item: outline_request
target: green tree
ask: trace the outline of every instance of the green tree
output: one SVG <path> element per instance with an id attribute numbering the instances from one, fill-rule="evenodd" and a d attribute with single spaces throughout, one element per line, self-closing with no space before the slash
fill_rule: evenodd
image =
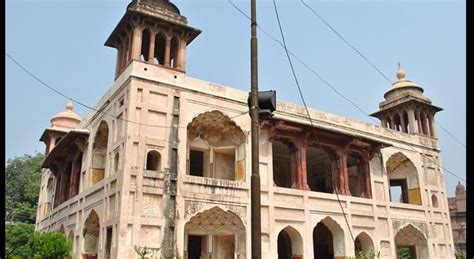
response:
<path id="1" fill-rule="evenodd" d="M 40 152 L 33 155 L 26 155 L 8 160 L 5 170 L 5 187 L 6 222 L 22 222 L 34 224 L 35 220 L 38 199 L 41 176 L 41 167 L 44 157 Z"/>
<path id="2" fill-rule="evenodd" d="M 51 259 L 57 259 L 64 258 L 70 255 L 73 246 L 72 241 L 67 238 L 67 236 L 59 232 L 41 233 L 36 232 L 31 235 L 28 242 L 29 249 L 31 250 L 31 254 L 32 258 Z"/>
<path id="3" fill-rule="evenodd" d="M 6 233 L 5 246 L 5 258 L 17 257 L 26 258 L 30 255 L 30 251 L 28 245 L 27 245 L 29 237 L 33 234 L 34 230 L 34 225 L 25 223 L 10 223 L 6 225 L 5 231 Z"/>

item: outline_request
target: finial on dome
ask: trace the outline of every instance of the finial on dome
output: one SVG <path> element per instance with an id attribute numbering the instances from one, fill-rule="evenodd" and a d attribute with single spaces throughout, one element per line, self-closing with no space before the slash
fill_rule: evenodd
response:
<path id="1" fill-rule="evenodd" d="M 397 78 L 400 80 L 404 80 L 406 76 L 405 72 L 401 66 L 399 61 L 398 63 L 398 69 L 396 73 Z"/>
<path id="2" fill-rule="evenodd" d="M 66 106 L 66 110 L 71 111 L 72 111 L 73 107 L 73 103 L 70 99 Z"/>

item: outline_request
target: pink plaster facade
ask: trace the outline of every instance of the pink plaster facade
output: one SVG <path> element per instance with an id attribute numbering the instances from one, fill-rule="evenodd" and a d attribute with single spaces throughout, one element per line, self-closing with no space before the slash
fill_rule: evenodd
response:
<path id="1" fill-rule="evenodd" d="M 186 46 L 201 32 L 187 25 L 187 21 L 170 2 L 162 0 L 143 1 L 130 3 L 124 17 L 105 44 L 118 49 L 115 82 L 94 107 L 101 112 L 92 111 L 81 120 L 61 129 L 53 127 L 46 129 L 41 139 L 47 146 L 36 224 L 36 231 L 56 231 L 61 229 L 74 241 L 73 258 L 137 258 L 134 246 L 147 247 L 155 259 L 174 249 L 182 258 L 193 258 L 197 253 L 204 258 L 250 258 L 250 119 L 247 112 L 247 92 L 189 77 L 185 72 Z M 332 241 L 327 247 L 334 258 L 347 258 L 355 255 L 355 249 L 380 252 L 381 258 L 395 258 L 398 246 L 414 246 L 418 258 L 453 258 L 454 250 L 439 145 L 435 134 L 419 134 L 366 123 L 311 109 L 314 129 L 305 117 L 304 107 L 278 101 L 275 117 L 261 121 L 260 150 L 262 237 L 262 258 L 278 258 L 278 253 L 288 252 L 289 258 L 313 258 L 323 250 L 314 250 L 319 224 L 329 231 Z M 404 204 L 391 199 L 390 184 L 396 180 L 405 182 L 408 201 Z M 431 197 L 437 195 L 439 206 L 433 207 Z M 329 188 L 325 191 L 317 191 L 322 183 Z M 316 178 L 325 169 L 329 176 Z M 289 251 L 284 239 L 292 241 Z M 321 157 L 326 161 L 323 169 Z"/>

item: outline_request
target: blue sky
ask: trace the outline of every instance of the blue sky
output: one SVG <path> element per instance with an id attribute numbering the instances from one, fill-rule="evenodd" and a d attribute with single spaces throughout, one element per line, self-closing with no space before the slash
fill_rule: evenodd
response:
<path id="1" fill-rule="evenodd" d="M 365 0 L 305 1 L 322 16 L 394 82 L 398 61 L 404 67 L 408 79 L 422 86 L 434 105 L 444 108 L 436 117 L 438 123 L 465 144 L 466 134 L 466 1 L 450 0 L 377 1 Z M 40 1 L 6 0 L 6 51 L 44 81 L 76 99 L 93 106 L 113 84 L 116 50 L 103 45 L 125 11 L 128 0 L 72 0 Z M 298 0 L 278 0 L 280 17 L 289 49 L 368 114 L 376 110 L 390 84 L 321 22 Z M 187 74 L 193 77 L 248 91 L 250 87 L 250 43 L 250 25 L 247 19 L 239 13 L 225 0 L 179 0 L 173 1 L 188 19 L 189 25 L 201 29 L 202 33 L 187 49 Z M 43 87 L 6 59 L 6 159 L 44 150 L 44 144 L 38 140 L 44 129 L 49 126 L 51 116 L 65 109 L 66 99 Z M 302 104 L 283 49 L 259 30 L 259 90 L 275 89 L 279 100 Z M 316 109 L 371 123 L 375 122 L 339 96 L 298 62 L 293 61 L 307 105 Z M 466 148 L 438 127 L 443 166 L 462 178 L 466 178 Z M 275 37 L 280 38 L 272 0 L 259 0 L 257 10 L 259 25 Z M 458 179 L 445 172 L 447 192 L 452 197 Z M 250 1 L 234 0 L 235 4 L 249 14 Z M 83 117 L 89 110 L 76 104 L 73 110 Z"/>

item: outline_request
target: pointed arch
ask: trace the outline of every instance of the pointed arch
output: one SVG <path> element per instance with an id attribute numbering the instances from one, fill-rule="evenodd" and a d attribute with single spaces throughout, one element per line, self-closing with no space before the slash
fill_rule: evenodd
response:
<path id="1" fill-rule="evenodd" d="M 405 250 L 409 252 L 412 258 L 429 258 L 428 246 L 426 237 L 421 230 L 412 224 L 409 223 L 399 228 L 394 238 L 397 254 L 402 250 Z"/>
<path id="2" fill-rule="evenodd" d="M 431 198 L 432 202 L 432 207 L 437 208 L 439 208 L 438 198 L 437 198 L 436 194 L 432 194 Z"/>
<path id="3" fill-rule="evenodd" d="M 190 217 L 184 227 L 185 243 L 185 252 L 188 258 L 196 258 L 205 257 L 212 252 L 212 257 L 226 259 L 235 257 L 240 254 L 245 253 L 245 227 L 242 220 L 237 214 L 230 210 L 225 210 L 218 206 L 213 207 L 202 210 Z M 214 250 L 208 250 L 210 244 Z"/>
<path id="4" fill-rule="evenodd" d="M 220 111 L 215 110 L 199 114 L 187 126 L 188 151 L 187 162 L 187 174 L 195 176 L 241 181 L 245 179 L 245 135 L 242 129 L 231 119 Z"/>
<path id="5" fill-rule="evenodd" d="M 61 224 L 60 228 L 58 230 L 59 233 L 65 234 L 65 229 L 63 224 Z"/>
<path id="6" fill-rule="evenodd" d="M 84 223 L 83 230 L 84 245 L 83 246 L 83 254 L 90 256 L 97 256 L 98 252 L 98 247 L 100 232 L 100 220 L 98 215 L 93 208 L 89 214 Z"/>
<path id="7" fill-rule="evenodd" d="M 91 186 L 102 180 L 104 177 L 106 165 L 109 134 L 109 127 L 105 121 L 101 121 L 98 128 L 94 138 L 92 157 L 92 168 L 90 173 L 89 182 L 89 186 Z"/>
<path id="8" fill-rule="evenodd" d="M 369 234 L 368 234 L 364 231 L 360 232 L 355 239 L 355 246 L 354 244 L 356 254 L 357 256 L 357 252 L 360 251 L 364 253 L 364 255 L 368 255 L 367 254 L 374 251 L 374 245 L 373 240 L 370 236 Z"/>
<path id="9" fill-rule="evenodd" d="M 278 259 L 302 258 L 304 253 L 303 244 L 303 240 L 301 234 L 296 229 L 289 225 L 281 229 L 278 233 L 277 239 L 278 255 Z"/>
<path id="10" fill-rule="evenodd" d="M 386 163 L 386 169 L 389 180 L 390 186 L 390 198 L 392 202 L 400 202 L 420 205 L 422 204 L 421 193 L 419 182 L 419 177 L 418 172 L 413 162 L 406 156 L 402 152 L 397 152 L 389 157 Z M 399 195 L 399 197 L 395 197 Z"/>
<path id="11" fill-rule="evenodd" d="M 317 223 L 313 230 L 313 243 L 314 255 L 329 256 L 345 256 L 345 245 L 344 232 L 341 226 L 335 220 L 328 216 L 323 219 Z"/>

